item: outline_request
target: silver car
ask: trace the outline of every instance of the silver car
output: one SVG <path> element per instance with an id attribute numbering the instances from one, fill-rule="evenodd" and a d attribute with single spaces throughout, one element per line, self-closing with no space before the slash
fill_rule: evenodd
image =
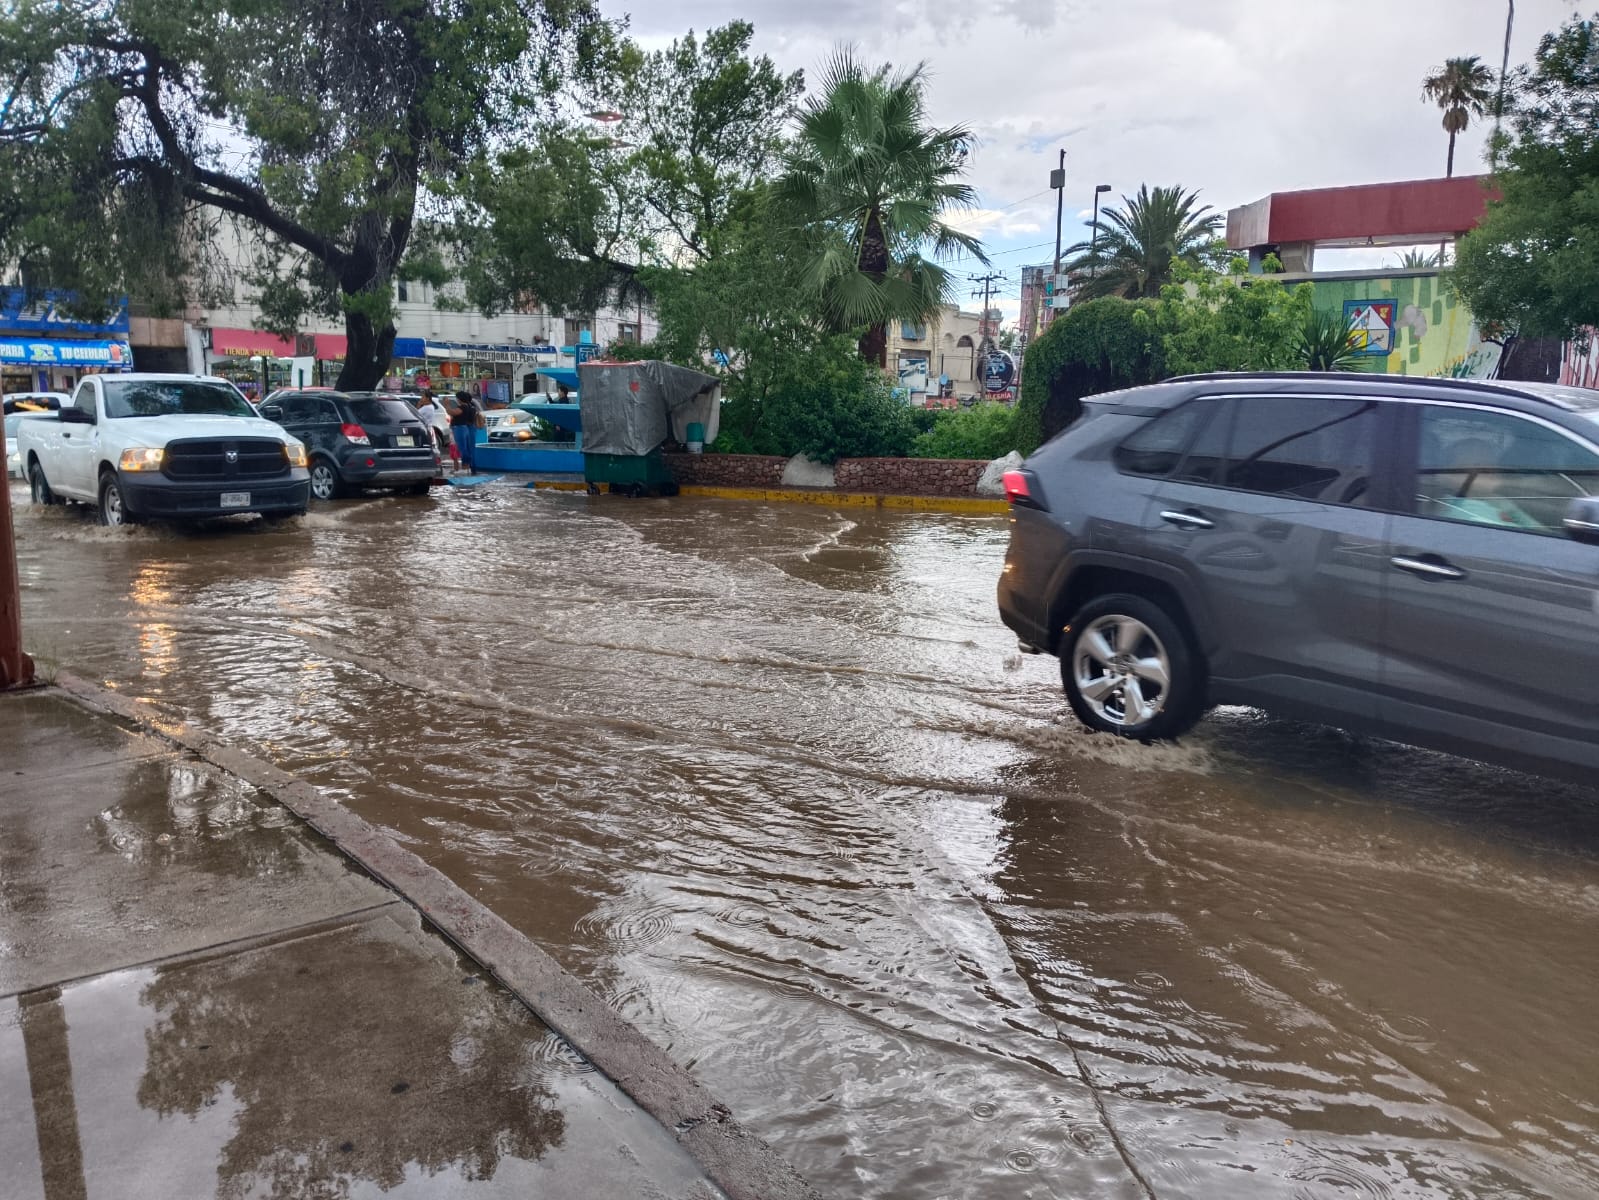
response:
<path id="1" fill-rule="evenodd" d="M 1441 380 L 1359 374 L 1194 376 L 1085 400 L 1080 418 L 1004 480 L 1011 507 L 1011 536 L 998 592 L 1000 614 L 1025 648 L 1058 656 L 1067 698 L 1079 718 L 1094 729 L 1146 740 L 1179 736 L 1216 703 L 1242 704 L 1519 767 L 1591 779 L 1599 753 L 1599 392 L 1538 384 Z"/>

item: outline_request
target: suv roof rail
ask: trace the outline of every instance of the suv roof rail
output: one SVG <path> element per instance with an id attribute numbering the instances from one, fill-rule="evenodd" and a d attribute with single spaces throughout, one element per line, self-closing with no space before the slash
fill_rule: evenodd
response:
<path id="1" fill-rule="evenodd" d="M 1518 387 L 1516 381 L 1485 379 L 1459 379 L 1357 371 L 1338 372 L 1296 371 L 1219 371 L 1171 377 L 1161 382 L 1174 383 L 1250 380 L 1290 380 L 1295 381 L 1334 380 L 1341 385 L 1372 386 L 1401 384 L 1405 386 L 1448 391 L 1464 391 L 1480 394 L 1503 395 L 1507 394 L 1556 407 L 1563 407 L 1558 400 L 1529 388 Z"/>

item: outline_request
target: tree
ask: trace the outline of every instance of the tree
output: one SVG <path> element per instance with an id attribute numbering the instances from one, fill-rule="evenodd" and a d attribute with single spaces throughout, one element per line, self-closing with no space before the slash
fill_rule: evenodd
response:
<path id="1" fill-rule="evenodd" d="M 1436 268 L 1441 266 L 1441 256 L 1440 252 L 1428 253 L 1412 249 L 1407 251 L 1402 255 L 1398 265 L 1401 270 L 1415 270 Z"/>
<path id="2" fill-rule="evenodd" d="M 1174 259 L 1198 266 L 1215 257 L 1215 238 L 1224 218 L 1198 202 L 1198 191 L 1185 191 L 1179 186 L 1149 188 L 1146 183 L 1134 197 L 1123 196 L 1123 208 L 1102 208 L 1095 238 L 1069 247 L 1065 254 L 1079 256 L 1065 264 L 1065 272 L 1078 278 L 1074 285 L 1076 300 L 1115 295 L 1127 298 L 1155 298 L 1171 278 Z"/>
<path id="3" fill-rule="evenodd" d="M 1152 314 L 1161 339 L 1165 369 L 1173 375 L 1223 371 L 1271 371 L 1302 369 L 1306 366 L 1304 340 L 1308 322 L 1312 319 L 1312 287 L 1308 283 L 1291 288 L 1269 275 L 1247 275 L 1243 260 L 1235 260 L 1226 276 L 1179 263 L 1175 281 L 1165 288 Z"/>
<path id="4" fill-rule="evenodd" d="M 1489 203 L 1484 219 L 1459 242 L 1451 282 L 1482 326 L 1524 336 L 1568 339 L 1599 323 L 1599 17 L 1574 19 L 1542 38 L 1532 65 L 1517 72 L 1514 104 L 1507 107 L 1513 134 L 1495 182 L 1502 195 Z"/>
<path id="5" fill-rule="evenodd" d="M 159 309 L 176 309 L 205 268 L 220 217 L 230 218 L 258 251 L 250 271 L 268 327 L 286 333 L 311 311 L 344 318 L 349 345 L 339 387 L 372 387 L 386 370 L 394 337 L 392 283 L 406 272 L 420 207 L 522 124 L 525 113 L 589 60 L 596 20 L 590 0 L 419 0 L 401 6 L 370 0 L 75 0 L 55 4 L 23 0 L 0 16 L 0 209 L 0 258 L 18 262 L 24 276 L 75 289 L 91 310 L 122 290 Z"/>
<path id="6" fill-rule="evenodd" d="M 1442 126 L 1449 136 L 1446 177 L 1452 177 L 1456 137 L 1467 128 L 1472 117 L 1481 117 L 1486 114 L 1494 81 L 1494 73 L 1476 56 L 1449 59 L 1422 81 L 1423 100 L 1434 101 L 1443 112 Z"/>
<path id="7" fill-rule="evenodd" d="M 645 55 L 634 51 L 621 55 L 597 101 L 614 105 L 624 115 L 623 135 L 637 146 L 619 166 L 631 177 L 626 185 L 638 192 L 650 224 L 648 238 L 668 253 L 681 250 L 698 259 L 710 258 L 740 196 L 776 175 L 783 148 L 783 132 L 804 89 L 803 72 L 780 73 L 769 57 L 749 54 L 753 25 L 735 20 L 697 39 L 692 31 L 666 48 Z"/>
<path id="8" fill-rule="evenodd" d="M 1166 376 L 1154 301 L 1103 297 L 1071 306 L 1029 345 L 1013 434 L 1015 448 L 1026 454 L 1067 427 L 1080 415 L 1082 397 L 1153 382 Z"/>
<path id="9" fill-rule="evenodd" d="M 777 189 L 796 225 L 806 230 L 812 245 L 797 284 L 814 299 L 829 326 L 841 332 L 865 327 L 858 349 L 865 361 L 886 367 L 887 323 L 894 319 L 924 320 L 954 295 L 954 280 L 939 262 L 965 253 L 986 264 L 979 241 L 942 220 L 947 211 L 973 205 L 976 193 L 960 179 L 973 135 L 965 126 L 929 127 L 924 97 L 925 66 L 895 72 L 886 66 L 869 71 L 847 49 L 836 54 L 824 68 L 820 93 L 807 101 Z"/>
<path id="10" fill-rule="evenodd" d="M 550 115 L 529 141 L 506 149 L 464 181 L 454 227 L 456 255 L 463 264 L 469 304 L 491 314 L 535 301 L 556 311 L 592 312 L 608 298 L 625 307 L 648 292 L 638 273 L 642 264 L 689 266 L 718 254 L 740 198 L 775 173 L 781 148 L 781 132 L 804 85 L 801 73 L 782 75 L 767 57 L 748 54 L 753 27 L 734 21 L 697 39 L 693 33 L 649 54 L 630 42 L 606 39 L 595 55 L 596 65 L 581 105 L 592 114 L 615 118 L 613 134 L 564 114 Z"/>

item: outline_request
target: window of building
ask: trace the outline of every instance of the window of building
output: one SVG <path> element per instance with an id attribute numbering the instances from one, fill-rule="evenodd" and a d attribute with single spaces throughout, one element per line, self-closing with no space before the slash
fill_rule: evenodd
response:
<path id="1" fill-rule="evenodd" d="M 565 343 L 570 345 L 579 343 L 581 333 L 586 332 L 592 333 L 593 327 L 592 320 L 587 318 L 565 318 L 564 325 Z"/>
<path id="2" fill-rule="evenodd" d="M 397 298 L 399 302 L 404 303 L 409 302 L 410 298 L 410 289 L 408 283 L 403 279 L 397 280 Z"/>
<path id="3" fill-rule="evenodd" d="M 903 321 L 901 328 L 901 340 L 916 341 L 922 340 L 926 337 L 927 329 L 925 324 L 907 321 Z"/>
<path id="4" fill-rule="evenodd" d="M 1509 414 L 1430 405 L 1421 412 L 1416 510 L 1420 516 L 1495 525 L 1563 536 L 1563 518 L 1571 499 L 1599 495 L 1599 455 L 1567 436 L 1547 426 Z"/>
<path id="5" fill-rule="evenodd" d="M 621 343 L 636 344 L 640 341 L 638 323 L 619 322 L 617 340 Z"/>

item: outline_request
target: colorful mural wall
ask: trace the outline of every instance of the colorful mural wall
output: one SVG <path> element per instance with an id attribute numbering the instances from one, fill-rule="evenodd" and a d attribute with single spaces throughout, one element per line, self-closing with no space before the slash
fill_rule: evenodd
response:
<path id="1" fill-rule="evenodd" d="M 1340 311 L 1352 326 L 1361 369 L 1379 373 L 1461 378 L 1492 378 L 1502 353 L 1498 343 L 1484 341 L 1469 311 L 1441 285 L 1436 274 L 1405 274 L 1386 277 L 1328 275 L 1313 277 L 1313 303 L 1318 310 Z"/>
<path id="2" fill-rule="evenodd" d="M 1587 328 L 1585 339 L 1565 343 L 1562 355 L 1560 381 L 1564 385 L 1599 389 L 1599 329 Z"/>

